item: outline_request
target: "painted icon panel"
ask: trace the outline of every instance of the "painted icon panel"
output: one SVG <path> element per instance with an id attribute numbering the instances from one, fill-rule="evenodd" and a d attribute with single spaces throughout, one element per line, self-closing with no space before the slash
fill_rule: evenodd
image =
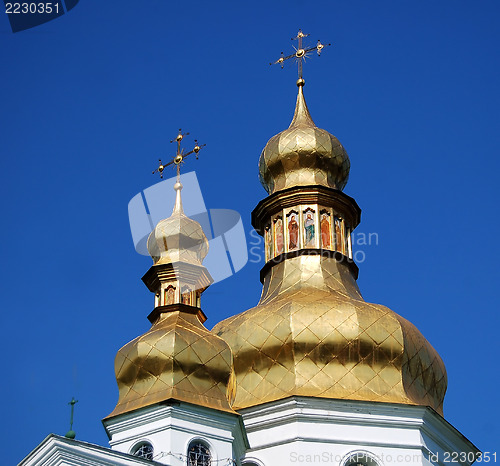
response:
<path id="1" fill-rule="evenodd" d="M 265 258 L 266 262 L 270 260 L 273 256 L 273 248 L 272 233 L 271 226 L 267 225 L 265 229 L 264 239 L 265 243 Z"/>
<path id="2" fill-rule="evenodd" d="M 343 243 L 342 219 L 338 218 L 340 217 L 335 217 L 335 249 L 340 252 L 344 254 Z"/>
<path id="3" fill-rule="evenodd" d="M 299 248 L 299 231 L 298 212 L 292 210 L 287 216 L 288 244 L 288 250 L 291 251 Z"/>
<path id="4" fill-rule="evenodd" d="M 174 304 L 175 302 L 175 292 L 176 288 L 174 286 L 170 285 L 169 285 L 165 291 L 165 296 L 164 301 L 166 306 L 167 305 Z"/>
<path id="5" fill-rule="evenodd" d="M 284 251 L 284 236 L 283 221 L 281 216 L 277 216 L 274 221 L 274 227 L 275 249 L 275 255 L 281 255 Z"/>
<path id="6" fill-rule="evenodd" d="M 314 210 L 309 208 L 303 212 L 304 228 L 304 246 L 312 248 L 316 247 L 316 214 Z"/>
<path id="7" fill-rule="evenodd" d="M 320 214 L 320 221 L 321 243 L 321 247 L 325 249 L 332 249 L 331 244 L 331 216 L 329 212 L 323 209 Z"/>

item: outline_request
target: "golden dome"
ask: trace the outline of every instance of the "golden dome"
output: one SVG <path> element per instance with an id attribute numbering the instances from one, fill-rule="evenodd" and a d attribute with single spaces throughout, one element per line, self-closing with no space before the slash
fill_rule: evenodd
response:
<path id="1" fill-rule="evenodd" d="M 119 400 L 115 409 L 108 417 L 113 416 L 170 399 L 192 403 L 225 411 L 232 411 L 230 405 L 234 391 L 234 383 L 231 351 L 227 343 L 204 327 L 196 311 L 191 313 L 186 311 L 187 306 L 177 305 L 181 310 L 162 313 L 148 332 L 132 341 L 119 350 L 115 360 L 115 370 L 119 391 Z"/>
<path id="2" fill-rule="evenodd" d="M 328 257 L 303 255 L 288 259 L 274 266 L 264 280 L 263 296 L 257 306 L 216 325 L 212 330 L 229 344 L 233 352 L 237 389 L 233 409 L 239 409 L 295 395 L 343 399 L 385 402 L 430 406 L 441 414 L 447 383 L 445 367 L 437 352 L 411 323 L 384 306 L 365 302 L 362 298 L 354 278 L 346 265 Z"/>
<path id="3" fill-rule="evenodd" d="M 180 192 L 182 188 L 182 184 L 178 181 L 174 186 L 176 193 L 176 202 L 172 214 L 169 218 L 159 221 L 155 228 L 151 233 L 148 239 L 147 244 L 148 252 L 152 257 L 155 264 L 163 264 L 176 262 L 180 261 L 199 265 L 207 255 L 208 251 L 208 241 L 200 224 L 186 216 L 183 210 Z"/>
<path id="4" fill-rule="evenodd" d="M 260 157 L 259 164 L 260 181 L 269 194 L 294 186 L 320 185 L 335 188 L 341 190 L 345 187 L 349 176 L 350 162 L 347 153 L 336 137 L 324 130 L 316 127 L 309 113 L 303 94 L 303 79 L 297 82 L 299 88 L 294 116 L 289 128 L 272 137 L 265 146 Z"/>
<path id="5" fill-rule="evenodd" d="M 201 262 L 208 252 L 208 242 L 200 225 L 186 216 L 183 211 L 181 197 L 182 186 L 179 179 L 174 187 L 176 191 L 176 204 L 170 218 L 160 221 L 148 239 L 148 249 L 155 262 L 143 278 L 144 282 L 155 295 L 155 307 L 148 317 L 152 324 L 150 330 L 127 344 L 119 350 L 115 359 L 115 371 L 119 392 L 119 400 L 114 410 L 107 418 L 172 399 L 225 411 L 234 412 L 230 406 L 234 396 L 234 375 L 232 367 L 232 353 L 227 343 L 204 327 L 205 316 L 199 306 L 201 294 L 213 280 Z"/>

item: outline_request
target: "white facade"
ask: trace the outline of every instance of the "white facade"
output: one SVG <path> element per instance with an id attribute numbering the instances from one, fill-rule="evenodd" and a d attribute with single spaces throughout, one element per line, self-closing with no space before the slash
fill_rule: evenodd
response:
<path id="1" fill-rule="evenodd" d="M 470 465 L 476 457 L 478 449 L 432 409 L 426 407 L 372 402 L 336 400 L 304 397 L 291 397 L 279 401 L 241 410 L 250 446 L 244 457 L 243 465 L 269 466 L 274 465 L 286 466 L 299 464 L 345 466 L 352 463 L 370 466 L 401 466 L 441 465 L 451 463 L 457 452 L 462 456 L 457 464 Z"/>
<path id="2" fill-rule="evenodd" d="M 478 454 L 478 449 L 436 412 L 427 407 L 385 403 L 337 400 L 303 397 L 292 397 L 241 410 L 240 416 L 184 403 L 172 403 L 147 407 L 103 422 L 110 439 L 110 449 L 50 434 L 19 466 L 83 466 L 112 465 L 123 466 L 146 465 L 190 466 L 187 455 L 190 442 L 201 442 L 209 448 L 211 455 L 211 466 L 239 465 L 244 466 L 272 466 L 317 465 L 347 466 L 353 464 L 367 466 L 433 466 L 450 464 L 471 465 Z M 134 448 L 145 443 L 152 445 L 154 450 L 153 461 L 134 456 Z"/>
<path id="3" fill-rule="evenodd" d="M 76 440 L 69 439 L 52 434 L 50 434 L 24 459 L 20 462 L 19 466 L 129 466 L 152 466 L 160 464 L 133 456 L 127 455 L 99 446 Z"/>
<path id="4" fill-rule="evenodd" d="M 155 461 L 172 466 L 184 466 L 188 464 L 187 457 L 190 445 L 199 442 L 208 448 L 214 465 L 225 465 L 240 464 L 240 460 L 248 446 L 240 416 L 229 413 L 181 402 L 171 402 L 144 408 L 103 421 L 110 440 L 111 449 L 133 455 L 137 447 L 143 444 L 150 444 L 153 448 L 153 457 Z"/>

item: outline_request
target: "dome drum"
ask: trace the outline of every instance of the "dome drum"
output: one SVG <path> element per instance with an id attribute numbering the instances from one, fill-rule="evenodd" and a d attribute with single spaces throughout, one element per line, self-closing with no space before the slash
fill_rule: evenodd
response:
<path id="1" fill-rule="evenodd" d="M 353 230 L 357 227 L 360 222 L 361 216 L 361 210 L 355 200 L 341 191 L 336 189 L 322 186 L 312 185 L 307 186 L 292 187 L 273 194 L 260 201 L 252 212 L 252 225 L 259 234 L 263 237 L 265 226 L 269 221 L 270 217 L 282 210 L 303 204 L 316 204 L 331 208 L 337 212 L 343 217 Z"/>
<path id="2" fill-rule="evenodd" d="M 339 213 L 330 208 L 315 204 L 306 204 L 292 207 L 281 211 L 272 216 L 264 229 L 265 258 L 267 262 L 283 254 L 305 249 L 320 249 L 336 251 L 352 259 L 352 242 L 351 238 L 352 228 Z"/>
<path id="3" fill-rule="evenodd" d="M 200 307 L 200 297 L 203 292 L 213 281 L 213 280 L 206 268 L 200 265 L 182 262 L 176 262 L 174 263 L 153 265 L 143 277 L 143 281 L 151 292 L 155 293 L 155 307 L 160 306 L 165 306 L 180 303 L 196 307 Z"/>
<path id="4" fill-rule="evenodd" d="M 357 278 L 357 268 L 352 261 L 353 256 L 352 245 L 352 232 L 359 222 L 361 211 L 354 200 L 340 191 L 330 188 L 317 186 L 292 188 L 273 194 L 259 204 L 252 213 L 252 222 L 254 227 L 264 238 L 266 264 L 276 264 L 298 251 L 302 254 L 320 254 L 324 251 L 337 252 L 329 255 L 341 261 L 345 260 L 354 266 L 354 272 Z"/>

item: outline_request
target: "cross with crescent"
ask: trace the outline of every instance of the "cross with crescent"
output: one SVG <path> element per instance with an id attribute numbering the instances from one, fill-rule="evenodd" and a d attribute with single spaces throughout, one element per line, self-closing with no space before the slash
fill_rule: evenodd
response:
<path id="1" fill-rule="evenodd" d="M 324 47 L 332 45 L 330 44 L 322 44 L 319 39 L 315 46 L 307 47 L 303 47 L 303 38 L 309 36 L 309 34 L 305 34 L 299 29 L 297 36 L 291 40 L 297 40 L 298 44 L 297 49 L 294 45 L 295 53 L 285 56 L 283 52 L 281 52 L 281 57 L 274 62 L 270 63 L 270 65 L 276 64 L 280 64 L 283 69 L 285 61 L 294 57 L 298 63 L 298 73 L 299 81 L 303 80 L 302 69 L 302 65 L 309 53 L 315 50 L 319 56 Z"/>

